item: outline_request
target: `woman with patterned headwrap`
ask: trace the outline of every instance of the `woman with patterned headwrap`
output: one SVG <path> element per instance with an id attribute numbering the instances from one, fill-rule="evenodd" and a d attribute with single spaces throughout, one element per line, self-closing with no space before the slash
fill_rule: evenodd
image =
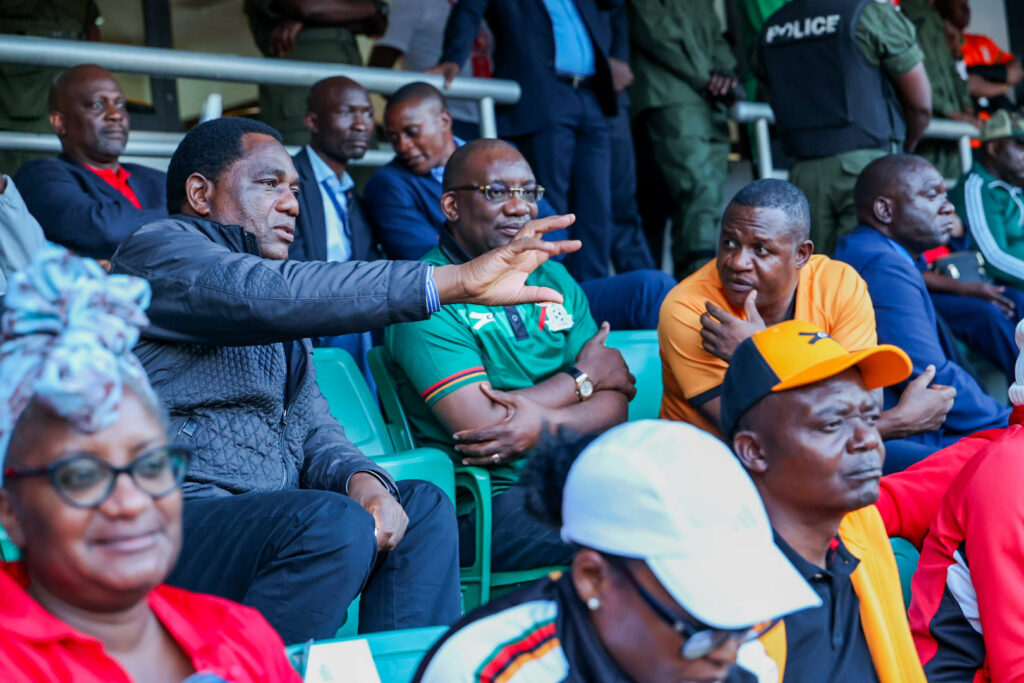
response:
<path id="1" fill-rule="evenodd" d="M 22 562 L 0 565 L 0 679 L 7 681 L 273 681 L 299 681 L 286 660 L 281 639 L 255 610 L 225 600 L 160 585 L 173 567 L 181 547 L 181 490 L 190 454 L 167 445 L 161 408 L 137 359 L 132 355 L 151 295 L 147 282 L 127 276 L 107 276 L 98 264 L 48 244 L 27 268 L 11 278 L 0 326 L 0 457 L 3 463 L 0 521 L 22 553 Z"/>

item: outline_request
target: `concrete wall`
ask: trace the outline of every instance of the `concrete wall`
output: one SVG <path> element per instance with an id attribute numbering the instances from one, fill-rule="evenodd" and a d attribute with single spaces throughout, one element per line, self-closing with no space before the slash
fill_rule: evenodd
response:
<path id="1" fill-rule="evenodd" d="M 251 36 L 243 9 L 243 0 L 170 0 L 173 46 L 177 49 L 249 56 L 260 56 Z M 208 94 L 215 92 L 222 93 L 225 109 L 255 100 L 257 96 L 257 85 L 185 79 L 178 79 L 179 112 L 182 120 L 197 117 Z M 124 44 L 144 45 L 144 33 L 140 0 L 96 0 L 104 19 L 101 31 L 104 41 Z M 146 102 L 151 101 L 148 78 L 138 74 L 118 74 L 120 80 L 128 98 Z"/>
<path id="2" fill-rule="evenodd" d="M 967 32 L 986 35 L 996 42 L 1002 49 L 1009 50 L 1010 41 L 1007 25 L 1007 17 L 1004 0 L 970 0 L 972 14 L 971 21 L 968 27 Z M 1021 0 L 1006 0 L 1008 2 L 1019 1 Z"/>

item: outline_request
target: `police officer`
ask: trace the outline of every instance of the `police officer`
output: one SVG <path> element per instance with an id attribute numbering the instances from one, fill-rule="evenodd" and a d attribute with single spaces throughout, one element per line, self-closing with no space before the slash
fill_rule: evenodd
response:
<path id="1" fill-rule="evenodd" d="M 94 0 L 3 0 L 0 4 L 0 33 L 70 40 L 99 40 L 99 11 Z M 54 79 L 62 69 L 20 64 L 0 64 L 0 130 L 50 134 L 52 130 L 49 121 L 48 93 Z M 0 170 L 12 175 L 22 163 L 31 159 L 49 156 L 44 154 L 0 150 Z"/>
<path id="2" fill-rule="evenodd" d="M 759 37 L 758 63 L 766 82 L 785 153 L 797 160 L 791 168 L 790 181 L 806 193 L 811 209 L 811 236 L 819 253 L 831 254 L 839 237 L 856 227 L 852 191 L 858 174 L 871 160 L 896 150 L 913 150 L 931 118 L 930 92 L 921 52 L 914 39 L 914 27 L 886 0 L 792 0 L 768 18 Z"/>
<path id="3" fill-rule="evenodd" d="M 307 61 L 359 65 L 363 63 L 356 41 L 356 34 L 379 35 L 386 29 L 388 6 L 384 0 L 335 0 L 325 3 L 312 0 L 245 0 L 244 7 L 255 42 L 265 56 Z M 308 133 L 304 124 L 308 87 L 259 85 L 260 119 L 280 131 L 286 144 L 301 145 L 307 141 Z"/>
<path id="4" fill-rule="evenodd" d="M 928 0 L 902 0 L 900 7 L 905 16 L 912 22 L 915 28 L 917 42 L 924 55 L 924 62 L 932 92 L 932 113 L 936 117 L 965 121 L 979 126 L 974 113 L 967 82 L 957 69 L 956 62 L 948 47 L 944 20 Z M 924 140 L 916 152 L 930 160 L 946 178 L 956 178 L 962 173 L 956 141 Z"/>
<path id="5" fill-rule="evenodd" d="M 727 107 L 738 94 L 738 81 L 734 73 L 735 60 L 724 38 L 713 0 L 692 0 L 686 3 L 657 0 L 628 0 L 632 65 L 635 80 L 630 90 L 634 115 L 650 140 L 652 156 L 671 194 L 672 246 L 675 276 L 681 279 L 714 256 L 723 191 L 728 169 L 729 136 Z"/>

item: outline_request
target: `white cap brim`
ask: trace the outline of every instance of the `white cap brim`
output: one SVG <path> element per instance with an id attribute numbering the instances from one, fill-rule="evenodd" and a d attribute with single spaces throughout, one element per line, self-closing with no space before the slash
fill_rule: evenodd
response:
<path id="1" fill-rule="evenodd" d="M 769 547 L 740 547 L 723 553 L 721 548 L 711 556 L 701 558 L 655 557 L 645 558 L 647 564 L 667 591 L 694 617 L 709 626 L 727 629 L 744 628 L 782 617 L 804 609 L 820 606 L 823 602 L 776 545 L 772 542 Z"/>

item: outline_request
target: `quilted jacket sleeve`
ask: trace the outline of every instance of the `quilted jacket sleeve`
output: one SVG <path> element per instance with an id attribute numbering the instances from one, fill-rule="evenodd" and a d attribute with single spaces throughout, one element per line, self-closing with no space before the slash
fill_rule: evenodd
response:
<path id="1" fill-rule="evenodd" d="M 313 394 L 311 404 L 314 415 L 312 422 L 313 426 L 306 438 L 304 445 L 304 466 L 300 474 L 300 485 L 304 488 L 333 491 L 347 493 L 348 480 L 357 472 L 371 472 L 380 479 L 397 498 L 397 488 L 393 479 L 386 471 L 364 455 L 347 437 L 343 428 L 331 414 L 326 400 L 314 381 L 312 387 Z"/>
<path id="2" fill-rule="evenodd" d="M 174 218 L 149 224 L 132 234 L 114 254 L 113 271 L 144 277 L 153 288 L 153 302 L 148 312 L 151 323 L 144 336 L 164 341 L 223 345 L 268 344 L 303 338 L 337 335 L 383 327 L 392 323 L 424 319 L 428 315 L 426 299 L 427 264 L 412 262 L 306 262 L 270 260 L 216 243 L 187 221 Z M 256 250 L 254 238 L 237 227 L 239 241 L 252 241 L 250 252 Z"/>

